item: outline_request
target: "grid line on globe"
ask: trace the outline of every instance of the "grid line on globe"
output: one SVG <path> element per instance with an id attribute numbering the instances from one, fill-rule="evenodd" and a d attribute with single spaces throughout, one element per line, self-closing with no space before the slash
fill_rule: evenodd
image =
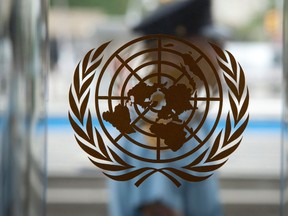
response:
<path id="1" fill-rule="evenodd" d="M 95 105 L 97 118 L 104 133 L 114 146 L 125 154 L 138 160 L 154 163 L 167 163 L 183 159 L 199 150 L 210 138 L 217 126 L 221 115 L 223 103 L 223 94 L 220 79 L 216 69 L 210 59 L 196 46 L 184 40 L 172 36 L 162 35 L 149 35 L 132 40 L 121 47 L 110 56 L 104 65 L 97 80 L 95 92 Z M 153 158 L 143 157 L 132 152 L 122 146 L 120 141 L 129 143 L 143 149 L 154 152 Z M 199 137 L 198 133 L 203 127 L 212 107 L 217 110 L 211 126 L 204 137 Z M 145 43 L 154 43 L 155 47 L 147 48 L 125 56 L 130 48 Z M 216 82 L 216 94 L 211 88 L 207 80 L 211 75 Z M 151 55 L 156 57 L 139 63 L 139 58 Z M 104 82 L 104 77 L 108 74 L 113 75 L 108 84 Z M 115 70 L 110 70 L 114 61 L 121 63 Z M 167 158 L 162 156 L 165 151 L 171 151 L 172 157 Z M 165 58 L 166 54 L 175 57 L 175 61 L 169 61 Z M 177 132 L 180 137 L 176 140 L 170 136 L 173 132 Z M 208 65 L 210 73 L 203 71 L 202 65 Z M 167 68 L 176 71 L 174 76 L 166 72 Z M 176 51 L 175 46 L 184 47 L 182 52 Z M 112 136 L 110 132 L 112 127 L 117 128 Z M 155 142 L 153 144 L 149 143 L 147 137 Z M 186 101 L 180 101 L 181 97 L 186 97 Z M 153 72 L 147 73 L 142 72 L 151 70 L 152 67 Z M 152 100 L 160 96 L 161 100 Z M 178 149 L 183 149 L 179 155 Z M 119 80 L 122 81 L 119 88 Z M 166 134 L 160 134 L 166 130 Z"/>

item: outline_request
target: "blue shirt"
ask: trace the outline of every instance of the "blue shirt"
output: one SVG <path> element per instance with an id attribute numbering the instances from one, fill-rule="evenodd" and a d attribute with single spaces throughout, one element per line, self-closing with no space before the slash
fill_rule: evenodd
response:
<path id="1" fill-rule="evenodd" d="M 109 184 L 110 194 L 109 211 L 111 216 L 140 216 L 139 208 L 144 205 L 156 202 L 160 202 L 185 216 L 222 216 L 222 211 L 219 199 L 218 188 L 218 182 L 216 173 L 206 180 L 199 182 L 188 182 L 179 178 L 176 179 L 182 184 L 178 188 L 172 181 L 161 173 L 157 172 L 152 175 L 148 178 L 137 188 L 134 183 L 137 179 L 121 182 L 119 181 L 109 180 L 108 186 Z M 129 148 L 129 151 L 141 156 L 150 157 L 149 153 L 126 141 L 119 142 L 125 149 Z M 138 167 L 144 167 L 147 165 L 143 162 L 129 157 L 123 153 L 120 157 L 128 163 Z M 197 157 L 199 153 L 183 159 L 187 161 L 187 164 Z M 173 167 L 177 167 L 177 163 L 181 163 L 179 160 L 179 162 L 169 164 Z M 141 137 L 133 137 L 135 138 L 141 142 Z M 155 167 L 162 166 L 160 163 L 153 166 Z M 185 151 L 185 146 L 178 151 Z M 199 132 L 205 133 L 203 127 Z"/>

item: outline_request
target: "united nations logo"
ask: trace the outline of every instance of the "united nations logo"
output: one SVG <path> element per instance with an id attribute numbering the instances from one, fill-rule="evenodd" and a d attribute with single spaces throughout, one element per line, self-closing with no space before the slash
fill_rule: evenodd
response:
<path id="1" fill-rule="evenodd" d="M 103 171 L 105 175 L 112 179 L 122 181 L 136 179 L 136 187 L 152 175 L 158 172 L 164 175 L 177 185 L 181 186 L 180 179 L 193 182 L 205 180 L 211 176 L 215 170 L 225 164 L 229 157 L 238 147 L 242 139 L 242 135 L 248 123 L 249 116 L 247 112 L 249 101 L 248 89 L 246 85 L 243 69 L 230 52 L 224 51 L 216 45 L 207 42 L 205 48 L 173 36 L 163 35 L 148 35 L 131 41 L 119 48 L 103 62 L 104 54 L 110 42 L 105 43 L 98 48 L 89 51 L 75 69 L 73 82 L 69 92 L 69 100 L 70 104 L 69 119 L 74 130 L 77 143 L 88 155 L 91 162 Z M 94 109 L 89 107 L 94 103 Z M 219 124 L 220 120 L 226 124 Z"/>

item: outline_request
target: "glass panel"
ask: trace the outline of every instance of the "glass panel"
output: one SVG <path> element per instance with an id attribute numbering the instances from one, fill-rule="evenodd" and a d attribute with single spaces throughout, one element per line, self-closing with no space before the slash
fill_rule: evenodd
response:
<path id="1" fill-rule="evenodd" d="M 284 190 L 286 171 L 286 148 L 283 144 L 281 151 L 282 93 L 283 88 L 282 63 L 282 12 L 283 8 L 281 0 L 210 0 L 190 0 L 208 6 L 208 10 L 191 8 L 191 17 L 184 18 L 179 14 L 171 16 L 167 15 L 161 25 L 135 32 L 136 25 L 156 15 L 162 16 L 161 7 L 185 1 L 167 0 L 131 0 L 106 3 L 102 1 L 81 1 L 67 0 L 65 1 L 51 1 L 50 22 L 51 37 L 50 46 L 55 50 L 51 54 L 51 75 L 49 80 L 48 145 L 49 158 L 48 171 L 49 176 L 48 195 L 48 215 L 110 215 L 126 215 L 140 207 L 149 207 L 156 209 L 168 210 L 161 204 L 185 215 L 192 215 L 186 211 L 193 209 L 195 215 L 199 215 L 203 210 L 215 207 L 214 213 L 204 215 L 233 215 L 262 216 L 281 215 L 280 208 L 286 201 Z M 73 131 L 67 118 L 67 110 L 69 110 L 68 92 L 76 65 L 91 48 L 99 47 L 102 43 L 112 40 L 105 52 L 102 64 L 120 46 L 137 37 L 155 33 L 165 33 L 187 39 L 201 46 L 204 40 L 212 41 L 232 53 L 244 70 L 250 97 L 249 110 L 249 123 L 244 133 L 242 142 L 223 167 L 221 167 L 211 179 L 200 183 L 183 182 L 183 187 L 177 188 L 164 176 L 159 175 L 136 188 L 133 181 L 121 183 L 108 180 L 97 167 L 93 166 L 75 140 Z M 104 74 L 101 94 L 107 90 L 109 81 L 120 63 L 112 60 L 108 65 L 111 74 Z M 124 60 L 130 57 L 141 48 L 142 45 L 119 55 L 125 56 Z M 133 59 L 132 64 L 149 61 L 141 57 Z M 189 23 L 195 22 L 202 26 L 196 31 Z M 98 106 L 104 113 L 107 103 L 103 102 Z M 124 81 L 117 77 L 115 81 L 119 86 L 123 86 Z M 110 125 L 106 131 L 113 133 L 119 132 Z M 133 146 L 132 141 L 123 142 L 120 138 L 120 144 Z M 222 116 L 219 124 L 224 127 L 226 118 Z M 166 61 L 180 58 L 173 56 L 167 56 Z M 130 147 L 135 154 L 141 147 Z M 148 46 L 154 48 L 158 45 L 151 42 Z M 136 79 L 126 84 L 133 86 Z M 118 71 L 125 75 L 125 69 Z M 113 101 L 112 106 L 116 106 L 117 102 Z M 226 95 L 225 102 L 230 101 Z M 92 101 L 91 109 L 95 108 Z M 95 112 L 93 118 L 97 121 Z M 201 197 L 206 201 L 200 202 Z M 213 116 L 208 117 L 213 121 Z M 172 67 L 166 67 L 167 71 Z M 142 127 L 140 122 L 137 126 Z M 149 150 L 145 151 L 149 155 Z"/>
<path id="2" fill-rule="evenodd" d="M 287 0 L 285 1 L 284 2 L 284 13 L 283 17 L 284 27 L 284 32 L 283 49 L 284 47 L 283 54 L 283 67 L 284 65 L 283 72 L 284 79 L 283 84 L 284 84 L 283 91 L 283 96 L 284 100 L 283 105 L 283 130 L 281 154 L 281 188 L 281 215 L 287 215 L 288 200 L 287 191 L 288 182 L 287 181 L 287 172 L 288 158 L 287 154 L 288 150 L 288 136 L 287 138 L 288 133 L 287 128 L 288 130 L 288 116 L 287 118 L 288 112 L 288 84 L 287 86 L 288 80 L 288 64 L 287 60 L 288 52 L 288 4 Z"/>
<path id="3" fill-rule="evenodd" d="M 0 177 L 0 215 L 15 216 L 34 216 L 45 215 L 46 166 L 46 108 L 45 104 L 46 96 L 46 73 L 48 68 L 47 53 L 47 2 L 35 0 L 0 0 L 0 80 L 1 84 L 0 93 Z"/>

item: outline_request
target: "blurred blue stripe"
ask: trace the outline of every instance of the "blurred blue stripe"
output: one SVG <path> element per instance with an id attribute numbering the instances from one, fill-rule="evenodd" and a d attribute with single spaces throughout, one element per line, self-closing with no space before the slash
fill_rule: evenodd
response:
<path id="1" fill-rule="evenodd" d="M 280 130 L 281 128 L 281 122 L 280 120 L 268 119 L 253 119 L 249 121 L 247 128 L 247 130 Z M 69 122 L 68 117 L 49 117 L 48 120 L 48 128 L 54 129 L 52 128 L 57 128 L 61 129 L 62 128 L 71 127 Z M 218 127 L 222 128 L 225 127 L 225 120 L 223 119 L 219 121 Z M 95 126 L 97 127 L 98 122 L 96 121 L 94 121 Z"/>

